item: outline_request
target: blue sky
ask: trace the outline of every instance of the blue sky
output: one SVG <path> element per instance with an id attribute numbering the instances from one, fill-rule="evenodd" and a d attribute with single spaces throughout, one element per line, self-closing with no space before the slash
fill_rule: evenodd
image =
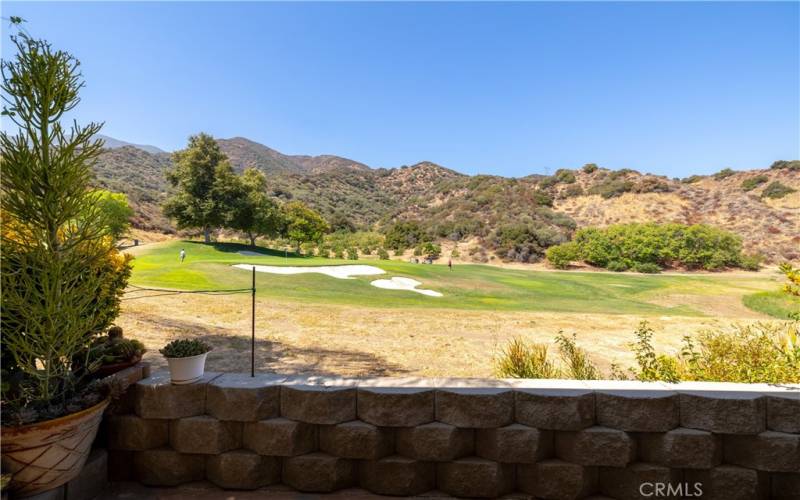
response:
<path id="1" fill-rule="evenodd" d="M 764 168 L 776 159 L 800 159 L 800 3 L 205 3 L 3 3 L 2 16 L 19 15 L 27 19 L 27 31 L 75 54 L 82 62 L 86 86 L 76 119 L 106 121 L 104 133 L 119 139 L 173 149 L 183 146 L 188 135 L 204 130 L 218 137 L 244 136 L 289 154 L 338 154 L 376 166 L 393 167 L 427 159 L 464 172 L 521 176 L 594 162 L 609 168 L 631 168 L 674 176 L 713 172 L 727 166 L 736 169 Z M 3 58 L 10 57 L 7 22 L 3 22 Z"/>

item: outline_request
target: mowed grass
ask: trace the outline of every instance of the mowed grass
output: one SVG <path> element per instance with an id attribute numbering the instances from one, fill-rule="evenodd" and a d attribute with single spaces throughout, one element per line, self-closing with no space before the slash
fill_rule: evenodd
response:
<path id="1" fill-rule="evenodd" d="M 779 319 L 789 319 L 791 313 L 800 313 L 800 297 L 795 297 L 781 291 L 772 291 L 770 292 L 761 292 L 745 296 L 743 299 L 744 304 L 749 308 Z"/>
<path id="2" fill-rule="evenodd" d="M 189 241 L 170 241 L 137 248 L 131 283 L 135 285 L 184 290 L 233 289 L 250 287 L 251 271 L 232 268 L 232 264 L 247 264 L 304 266 L 366 264 L 382 268 L 387 274 L 343 280 L 319 274 L 277 275 L 266 273 L 255 273 L 258 297 L 322 304 L 335 304 L 385 308 L 433 308 L 506 311 L 541 311 L 671 316 L 700 316 L 714 314 L 714 307 L 708 307 L 710 298 L 720 297 L 722 301 L 733 301 L 739 306 L 744 295 L 776 288 L 775 282 L 765 276 L 687 275 L 644 275 L 612 273 L 537 271 L 507 269 L 483 265 L 456 265 L 452 271 L 445 265 L 415 264 L 393 260 L 363 259 L 356 261 L 309 257 L 260 248 L 258 256 L 241 255 L 240 251 L 253 251 L 253 247 L 231 243 L 206 244 Z M 410 277 L 423 283 L 419 288 L 440 291 L 444 297 L 434 298 L 411 292 L 379 289 L 370 285 L 371 280 L 395 277 Z M 180 264 L 178 256 L 182 247 L 187 251 L 186 261 Z"/>

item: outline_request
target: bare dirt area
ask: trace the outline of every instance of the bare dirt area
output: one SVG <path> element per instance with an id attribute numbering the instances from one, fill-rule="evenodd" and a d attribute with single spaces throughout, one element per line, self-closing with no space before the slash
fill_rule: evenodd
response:
<path id="1" fill-rule="evenodd" d="M 508 338 L 516 335 L 538 342 L 551 342 L 559 330 L 577 333 L 579 345 L 585 347 L 598 365 L 606 371 L 614 361 L 626 368 L 634 361 L 626 345 L 634 339 L 633 333 L 641 318 L 631 315 L 530 312 L 501 312 L 415 309 L 405 310 L 307 304 L 258 299 L 256 322 L 256 367 L 258 371 L 290 374 L 311 373 L 351 376 L 383 376 L 392 375 L 482 377 L 492 377 L 492 359 Z M 216 348 L 209 354 L 207 370 L 248 372 L 250 364 L 250 295 L 215 296 L 179 295 L 125 301 L 117 323 L 125 329 L 125 336 L 143 341 L 148 349 L 145 359 L 158 368 L 166 366 L 157 350 L 170 340 L 181 337 L 201 337 Z M 655 330 L 655 345 L 660 349 L 676 352 L 684 335 L 695 333 L 705 328 L 757 321 L 766 317 L 742 307 L 731 307 L 725 319 L 668 316 L 647 318 Z"/>

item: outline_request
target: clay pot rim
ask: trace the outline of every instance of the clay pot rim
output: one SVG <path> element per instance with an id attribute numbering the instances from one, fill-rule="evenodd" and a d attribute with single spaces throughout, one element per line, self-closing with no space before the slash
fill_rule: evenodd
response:
<path id="1" fill-rule="evenodd" d="M 4 426 L 0 427 L 5 438 L 11 437 L 25 433 L 36 427 L 51 427 L 67 423 L 71 420 L 77 420 L 90 414 L 95 412 L 99 409 L 102 411 L 111 401 L 111 397 L 107 397 L 95 405 L 73 413 L 67 414 L 53 419 L 35 422 L 18 426 Z"/>

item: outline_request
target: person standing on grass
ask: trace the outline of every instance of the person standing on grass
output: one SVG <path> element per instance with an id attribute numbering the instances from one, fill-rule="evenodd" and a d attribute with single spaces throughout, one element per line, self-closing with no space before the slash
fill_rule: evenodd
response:
<path id="1" fill-rule="evenodd" d="M 448 266 L 450 270 L 451 272 L 453 268 L 452 263 L 452 258 L 448 258 Z"/>
<path id="2" fill-rule="evenodd" d="M 185 259 L 186 255 L 186 253 L 184 249 L 181 249 L 179 256 L 180 257 L 180 261 L 182 264 Z"/>

